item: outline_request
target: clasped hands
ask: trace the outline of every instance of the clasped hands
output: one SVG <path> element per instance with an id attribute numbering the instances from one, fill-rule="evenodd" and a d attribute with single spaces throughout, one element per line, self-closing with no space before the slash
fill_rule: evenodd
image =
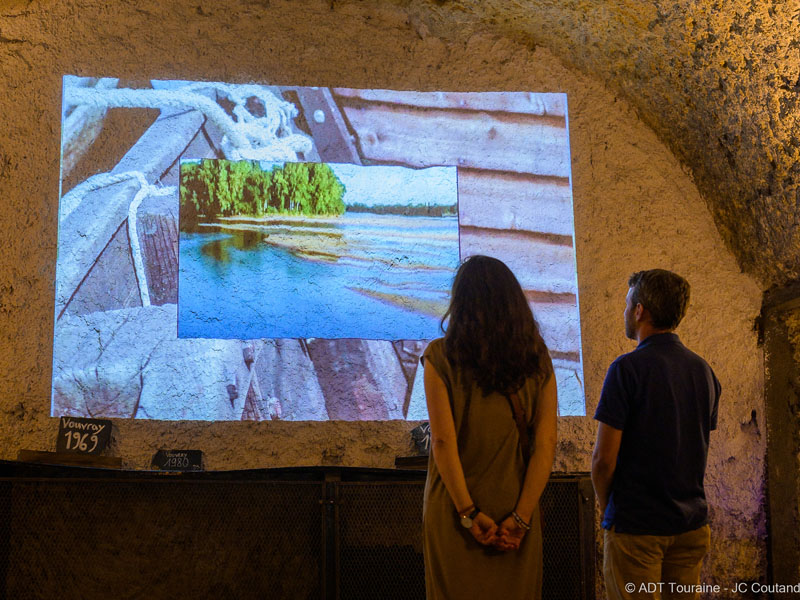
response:
<path id="1" fill-rule="evenodd" d="M 502 551 L 509 551 L 518 550 L 522 540 L 527 531 L 517 524 L 511 515 L 505 518 L 499 525 L 487 515 L 480 511 L 473 520 L 472 528 L 468 529 L 477 542 L 485 546 L 491 546 Z"/>

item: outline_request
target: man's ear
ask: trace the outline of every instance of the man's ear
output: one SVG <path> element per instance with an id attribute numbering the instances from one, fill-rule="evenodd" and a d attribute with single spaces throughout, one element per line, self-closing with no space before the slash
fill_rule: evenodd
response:
<path id="1" fill-rule="evenodd" d="M 637 303 L 634 309 L 634 317 L 637 322 L 643 322 L 646 318 L 646 310 L 641 303 Z"/>

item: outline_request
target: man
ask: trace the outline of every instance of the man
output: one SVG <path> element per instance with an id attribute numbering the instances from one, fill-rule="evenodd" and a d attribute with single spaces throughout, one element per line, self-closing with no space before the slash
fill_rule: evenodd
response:
<path id="1" fill-rule="evenodd" d="M 634 273 L 630 278 L 624 317 L 626 337 L 638 341 L 637 349 L 614 360 L 607 373 L 595 417 L 600 422 L 592 460 L 592 479 L 603 517 L 602 525 L 605 530 L 604 576 L 608 597 L 612 600 L 634 598 L 699 598 L 701 564 L 711 542 L 703 483 L 710 431 L 716 428 L 720 384 L 706 361 L 686 348 L 674 332 L 685 314 L 689 298 L 689 282 L 672 272 L 657 269 Z"/>

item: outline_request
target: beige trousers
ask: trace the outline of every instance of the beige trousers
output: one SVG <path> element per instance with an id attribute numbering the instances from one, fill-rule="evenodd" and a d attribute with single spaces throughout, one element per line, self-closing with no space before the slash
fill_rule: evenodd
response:
<path id="1" fill-rule="evenodd" d="M 672 536 L 621 534 L 611 530 L 604 530 L 605 545 L 603 567 L 608 600 L 662 600 L 670 599 L 699 600 L 700 572 L 701 566 L 710 544 L 710 527 L 706 525 L 698 529 Z"/>

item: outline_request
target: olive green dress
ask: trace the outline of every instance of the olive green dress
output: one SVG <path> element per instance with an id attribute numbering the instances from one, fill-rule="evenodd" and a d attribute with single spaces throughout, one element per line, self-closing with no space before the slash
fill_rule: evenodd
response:
<path id="1" fill-rule="evenodd" d="M 445 487 L 431 453 L 424 497 L 423 522 L 426 589 L 428 600 L 496 599 L 501 600 L 541 599 L 542 563 L 542 541 L 538 508 L 531 519 L 532 529 L 524 536 L 519 551 L 503 552 L 480 545 L 460 523 L 454 504 Z M 444 340 L 440 338 L 430 343 L 423 354 L 422 362 L 429 361 L 444 381 L 450 397 L 459 444 L 459 453 L 468 489 L 475 505 L 499 524 L 514 509 L 523 484 L 525 468 L 519 442 L 519 435 L 508 400 L 502 394 L 494 393 L 484 397 L 476 383 L 453 369 L 445 355 Z M 529 424 L 533 418 L 533 409 L 541 384 L 529 379 L 518 393 Z M 469 419 L 465 422 L 465 410 L 468 403 Z"/>

